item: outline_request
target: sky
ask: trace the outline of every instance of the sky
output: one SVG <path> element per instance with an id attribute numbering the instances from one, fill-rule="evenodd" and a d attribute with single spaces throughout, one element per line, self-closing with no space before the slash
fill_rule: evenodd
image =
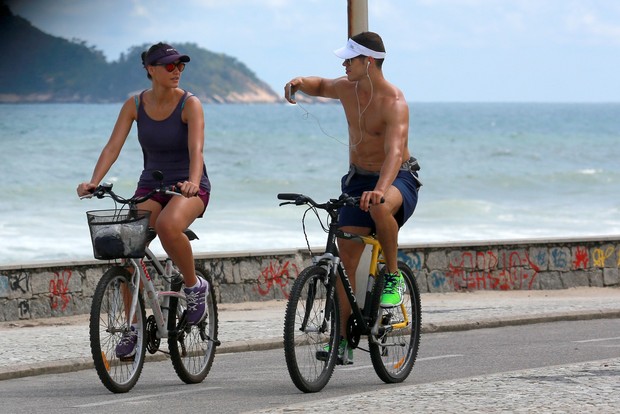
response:
<path id="1" fill-rule="evenodd" d="M 383 69 L 386 78 L 400 88 L 409 102 L 620 102 L 620 0 L 368 0 L 368 29 L 381 34 L 388 52 Z M 5 0 L 13 12 L 48 34 L 69 39 L 77 39 L 102 51 L 109 61 L 113 61 L 133 46 L 162 41 L 170 43 L 191 42 L 211 51 L 233 56 L 246 65 L 278 93 L 282 93 L 284 84 L 293 77 L 314 75 L 326 77 L 343 76 L 344 69 L 333 51 L 343 45 L 347 38 L 347 0 L 105 0 Z"/>

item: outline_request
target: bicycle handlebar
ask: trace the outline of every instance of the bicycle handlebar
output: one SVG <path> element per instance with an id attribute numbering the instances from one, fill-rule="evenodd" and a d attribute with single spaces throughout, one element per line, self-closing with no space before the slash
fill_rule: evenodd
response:
<path id="1" fill-rule="evenodd" d="M 153 197 L 155 194 L 160 193 L 168 195 L 183 195 L 176 186 L 161 186 L 152 190 L 143 196 L 127 198 L 124 198 L 118 195 L 112 190 L 113 184 L 111 183 L 103 183 L 98 186 L 91 194 L 79 197 L 82 199 L 96 197 L 100 199 L 108 195 L 116 202 L 123 204 L 128 204 L 135 205 L 143 202 Z M 153 175 L 163 181 L 163 174 L 157 170 Z"/>
<path id="2" fill-rule="evenodd" d="M 313 207 L 329 211 L 334 211 L 346 205 L 351 206 L 359 206 L 360 197 L 352 197 L 345 193 L 341 194 L 338 199 L 331 199 L 327 202 L 323 203 L 318 203 L 308 196 L 302 194 L 292 193 L 281 193 L 277 195 L 277 199 L 289 201 L 280 204 L 281 206 L 289 204 L 302 205 L 307 204 Z"/>
<path id="3" fill-rule="evenodd" d="M 168 195 L 182 195 L 178 189 L 175 186 L 155 188 L 143 196 L 127 198 L 124 198 L 116 194 L 112 189 L 112 183 L 104 183 L 96 188 L 90 196 L 86 196 L 85 198 L 90 198 L 95 197 L 100 198 L 104 198 L 107 193 L 110 197 L 115 201 L 121 204 L 139 204 L 153 197 L 155 194 L 160 193 Z"/>

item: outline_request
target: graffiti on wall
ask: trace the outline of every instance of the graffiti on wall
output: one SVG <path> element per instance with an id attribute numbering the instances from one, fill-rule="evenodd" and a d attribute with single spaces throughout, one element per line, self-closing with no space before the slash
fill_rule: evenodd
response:
<path id="1" fill-rule="evenodd" d="M 24 294 L 28 292 L 28 288 L 29 282 L 30 277 L 28 273 L 20 273 L 16 274 L 8 275 L 9 285 L 10 289 L 14 292 Z"/>
<path id="2" fill-rule="evenodd" d="M 263 269 L 258 277 L 257 282 L 256 289 L 261 296 L 266 296 L 274 289 L 279 289 L 284 297 L 288 299 L 290 291 L 289 283 L 297 277 L 299 273 L 297 266 L 295 264 L 288 261 L 281 263 L 277 261 L 270 261 L 270 263 Z"/>
<path id="3" fill-rule="evenodd" d="M 614 246 L 610 246 L 605 249 L 600 248 L 596 248 L 592 250 L 592 254 L 593 266 L 602 268 L 605 267 L 605 262 L 606 264 L 607 259 L 612 258 L 615 252 Z M 620 247 L 618 253 L 618 260 L 616 264 L 617 267 L 620 267 Z"/>
<path id="4" fill-rule="evenodd" d="M 446 286 L 454 290 L 472 290 L 485 289 L 498 290 L 531 289 L 540 270 L 539 266 L 523 251 L 514 250 L 497 253 L 491 251 L 463 252 L 452 257 L 446 272 L 432 271 L 430 274 L 432 286 L 436 288 Z"/>
<path id="5" fill-rule="evenodd" d="M 49 283 L 49 290 L 51 302 L 51 308 L 54 310 L 58 310 L 65 311 L 70 301 L 69 288 L 69 283 L 72 274 L 71 270 L 64 270 L 60 272 L 54 272 L 54 275 Z"/>
<path id="6" fill-rule="evenodd" d="M 421 254 L 417 252 L 412 252 L 406 255 L 403 251 L 398 251 L 398 260 L 403 261 L 410 268 L 415 272 L 421 270 L 423 265 L 422 260 Z"/>
<path id="7" fill-rule="evenodd" d="M 18 315 L 19 319 L 29 319 L 31 318 L 29 301 L 25 300 L 20 300 L 18 304 Z"/>
<path id="8" fill-rule="evenodd" d="M 584 247 L 577 247 L 575 254 L 575 256 L 572 265 L 573 263 L 573 269 L 585 269 L 588 267 L 589 259 L 588 249 Z"/>

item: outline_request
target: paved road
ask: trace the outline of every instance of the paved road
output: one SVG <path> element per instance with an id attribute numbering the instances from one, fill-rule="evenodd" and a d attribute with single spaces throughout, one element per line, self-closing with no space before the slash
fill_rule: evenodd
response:
<path id="1" fill-rule="evenodd" d="M 389 398 L 394 389 L 355 396 L 365 401 L 364 410 L 388 412 L 405 409 L 397 404 L 406 402 L 407 411 L 417 408 L 422 412 L 430 410 L 430 406 L 416 406 L 416 401 L 459 402 L 460 409 L 446 412 L 498 412 L 498 406 L 485 406 L 485 397 L 491 390 L 517 396 L 528 396 L 527 407 L 536 412 L 581 412 L 585 403 L 589 412 L 620 412 L 620 346 L 616 358 L 569 365 L 420 385 L 406 385 L 398 390 L 409 398 Z M 580 288 L 556 291 L 479 292 L 423 295 L 423 332 L 439 332 L 552 321 L 603 318 L 620 318 L 620 289 Z M 86 315 L 59 319 L 0 323 L 0 379 L 5 379 L 91 368 Z M 219 353 L 277 348 L 281 346 L 282 327 L 285 302 L 268 302 L 220 305 L 220 338 L 223 343 Z M 336 410 L 347 412 L 347 399 L 340 398 L 336 401 L 322 401 L 284 408 L 272 412 L 322 412 Z M 509 399 L 508 405 L 502 407 L 509 411 L 516 411 L 525 407 Z M 558 380 L 539 383 L 526 381 L 531 377 L 558 378 Z M 620 337 L 620 332 L 608 332 L 601 340 Z M 444 393 L 437 394 L 439 388 L 449 390 Z M 427 399 L 420 399 L 420 395 L 428 395 Z"/>
<path id="2" fill-rule="evenodd" d="M 620 338 L 601 340 L 601 334 L 620 330 L 620 319 L 596 319 L 598 320 L 556 322 L 463 331 L 424 334 L 419 356 L 411 376 L 402 384 L 384 384 L 375 374 L 368 353 L 355 351 L 355 365 L 337 368 L 327 387 L 317 394 L 304 394 L 296 389 L 289 377 L 281 349 L 218 355 L 205 383 L 192 386 L 184 384 L 177 378 L 169 361 L 147 364 L 136 387 L 128 394 L 111 394 L 100 383 L 94 370 L 20 378 L 0 382 L 1 412 L 34 414 L 77 413 L 98 414 L 129 411 L 135 414 L 182 412 L 233 414 L 248 412 L 323 412 L 326 405 L 334 405 L 344 412 L 413 412 L 400 410 L 403 406 L 419 408 L 416 412 L 478 412 L 490 406 L 497 412 L 535 412 L 534 407 L 563 399 L 574 410 L 595 407 L 598 412 L 613 409 L 619 394 L 607 391 L 617 383 L 617 370 L 583 369 L 580 365 L 585 362 L 598 364 L 599 368 L 617 355 Z M 579 371 L 560 372 L 559 366 L 579 367 Z"/>

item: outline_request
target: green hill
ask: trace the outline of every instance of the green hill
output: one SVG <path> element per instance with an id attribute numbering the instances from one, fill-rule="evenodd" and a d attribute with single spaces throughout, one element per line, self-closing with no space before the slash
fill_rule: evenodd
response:
<path id="1" fill-rule="evenodd" d="M 32 25 L 29 21 L 13 14 L 7 6 L 0 2 L 0 56 L 4 56 L 0 63 L 0 102 L 113 102 L 122 101 L 136 92 L 150 87 L 150 83 L 142 66 L 140 54 L 151 45 L 146 44 L 132 47 L 115 62 L 108 63 L 102 52 L 79 41 L 71 41 L 46 34 Z M 233 57 L 208 51 L 192 43 L 174 43 L 176 48 L 191 57 L 191 61 L 183 75 L 181 86 L 195 94 L 205 103 L 276 102 L 281 99 L 266 83 L 262 81 L 246 66 Z"/>

